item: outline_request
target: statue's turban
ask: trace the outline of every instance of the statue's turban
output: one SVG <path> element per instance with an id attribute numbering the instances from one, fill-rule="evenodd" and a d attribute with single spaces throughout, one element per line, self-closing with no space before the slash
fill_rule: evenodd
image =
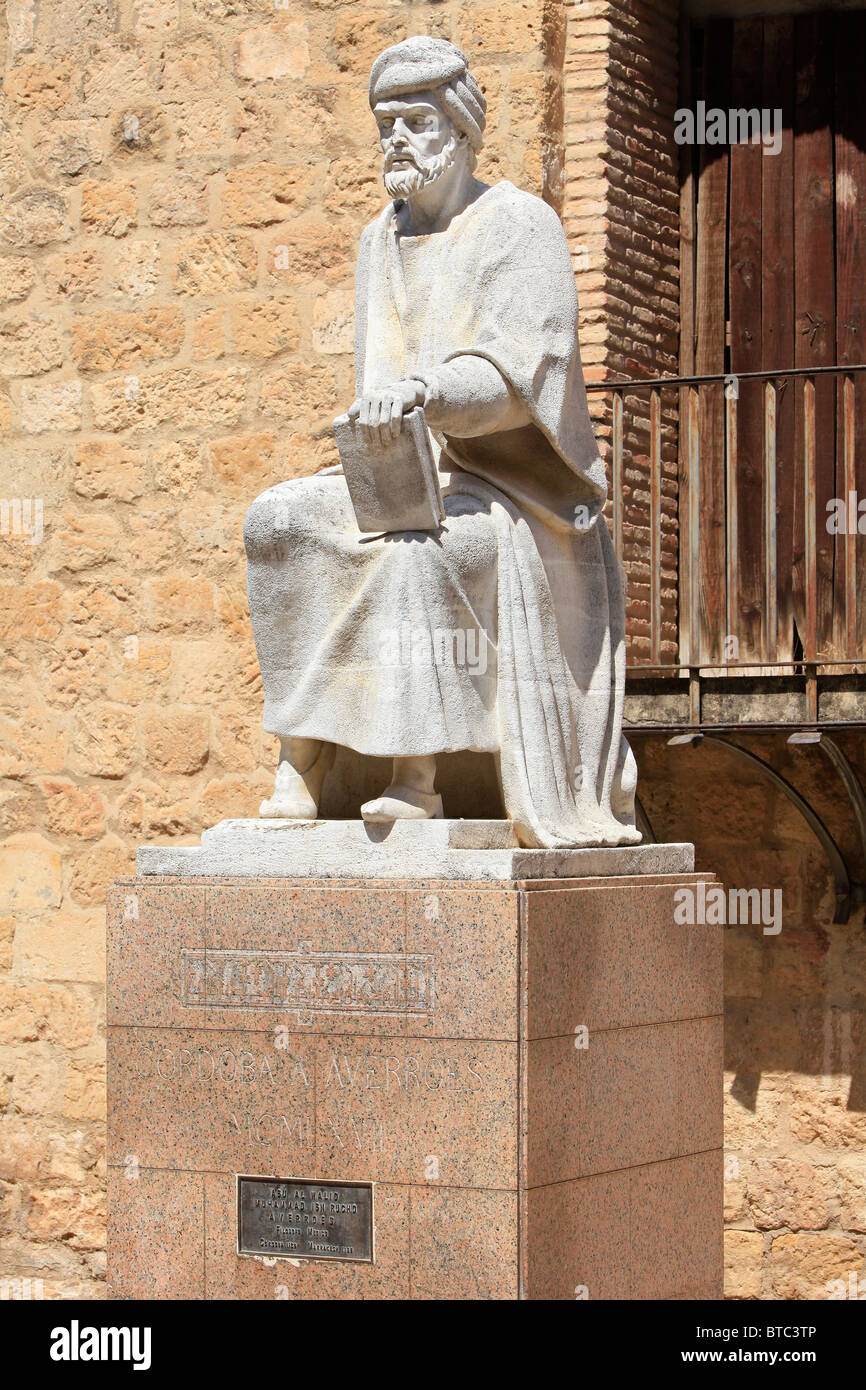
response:
<path id="1" fill-rule="evenodd" d="M 481 149 L 486 121 L 486 100 L 476 80 L 469 71 L 465 55 L 447 40 L 428 36 L 416 36 L 388 48 L 379 55 L 372 66 L 369 94 L 371 108 L 380 102 L 413 92 L 435 91 L 448 115 L 458 130 L 466 135 L 475 152 Z"/>

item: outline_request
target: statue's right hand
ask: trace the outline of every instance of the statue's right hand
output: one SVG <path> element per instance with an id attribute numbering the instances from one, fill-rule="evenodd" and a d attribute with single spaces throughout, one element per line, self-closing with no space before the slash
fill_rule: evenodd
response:
<path id="1" fill-rule="evenodd" d="M 358 397 L 347 412 L 350 419 L 356 420 L 370 442 L 376 442 L 384 447 L 389 440 L 397 438 L 401 432 L 403 415 L 424 401 L 427 389 L 421 381 L 406 380 L 396 383 L 393 387 L 380 388 L 367 392 Z"/>

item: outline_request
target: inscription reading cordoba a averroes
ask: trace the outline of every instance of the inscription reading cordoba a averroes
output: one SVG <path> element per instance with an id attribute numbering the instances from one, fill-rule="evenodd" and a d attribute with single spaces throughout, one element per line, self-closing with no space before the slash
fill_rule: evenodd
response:
<path id="1" fill-rule="evenodd" d="M 424 954 L 293 951 L 183 949 L 182 954 L 182 1004 L 188 1007 L 290 1009 L 311 1013 L 349 1013 L 430 1017 L 434 1006 L 433 957 Z"/>

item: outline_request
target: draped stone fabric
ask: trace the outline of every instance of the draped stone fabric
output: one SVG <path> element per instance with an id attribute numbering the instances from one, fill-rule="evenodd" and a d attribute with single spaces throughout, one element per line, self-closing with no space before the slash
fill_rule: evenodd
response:
<path id="1" fill-rule="evenodd" d="M 359 537 L 341 470 L 278 485 L 256 499 L 245 521 L 250 609 L 265 688 L 265 727 L 275 733 L 323 739 L 371 754 L 396 756 L 472 749 L 499 752 L 503 798 L 523 844 L 537 847 L 634 842 L 634 760 L 621 732 L 624 679 L 624 603 L 621 573 L 604 520 L 605 477 L 590 423 L 577 343 L 577 300 L 567 243 L 559 219 L 545 203 L 504 181 L 486 190 L 442 231 L 402 242 L 394 203 L 362 235 L 356 278 L 355 356 L 358 393 L 409 377 L 422 380 L 434 396 L 441 378 L 459 371 L 470 377 L 479 358 L 493 364 L 523 406 L 522 426 L 464 439 L 434 434 L 447 514 L 439 533 Z"/>

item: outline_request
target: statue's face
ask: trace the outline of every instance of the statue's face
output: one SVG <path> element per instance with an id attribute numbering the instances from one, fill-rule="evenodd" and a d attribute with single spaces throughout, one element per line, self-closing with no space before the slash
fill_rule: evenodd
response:
<path id="1" fill-rule="evenodd" d="M 374 110 L 384 157 L 383 172 L 386 189 L 392 197 L 410 196 L 433 183 L 454 163 L 461 145 L 461 140 L 453 124 L 431 93 L 417 93 L 378 103 Z"/>

